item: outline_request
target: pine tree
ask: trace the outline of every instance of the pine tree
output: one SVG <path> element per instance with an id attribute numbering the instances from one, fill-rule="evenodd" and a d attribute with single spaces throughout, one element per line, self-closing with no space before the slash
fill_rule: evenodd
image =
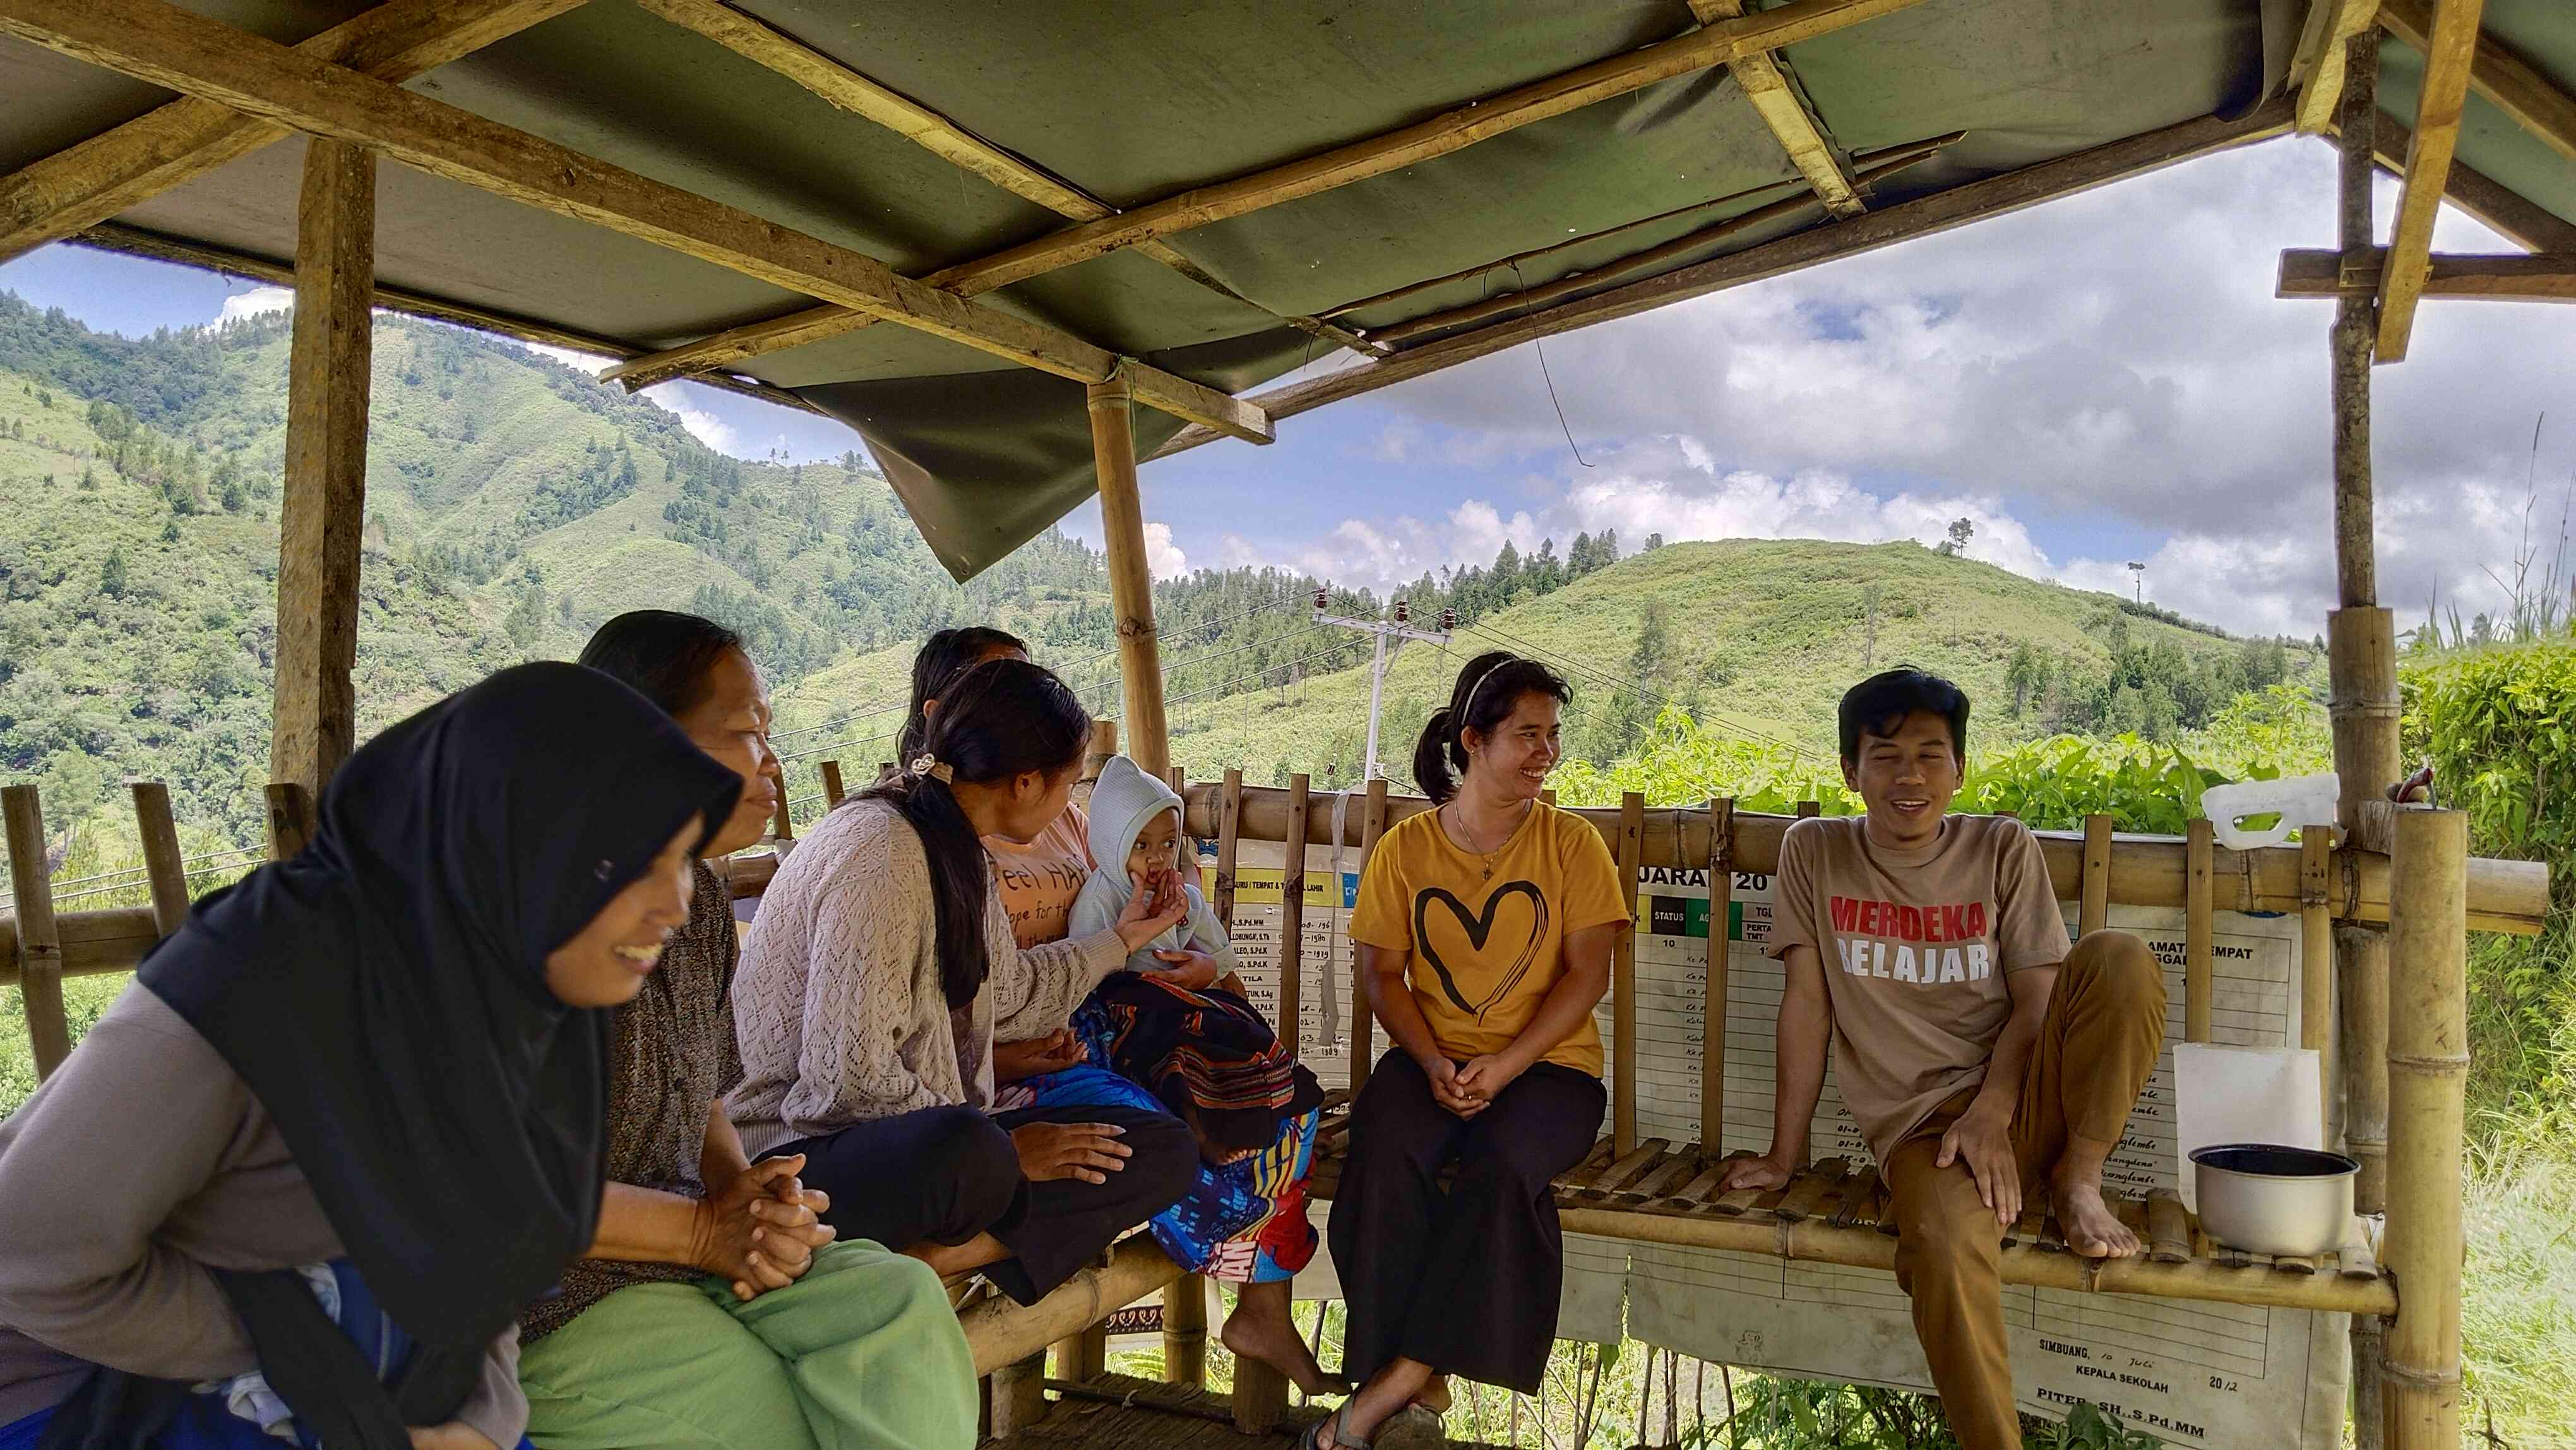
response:
<path id="1" fill-rule="evenodd" d="M 129 583 L 127 563 L 120 547 L 113 547 L 102 567 L 99 585 L 99 592 L 109 597 L 122 598 L 126 595 Z"/>

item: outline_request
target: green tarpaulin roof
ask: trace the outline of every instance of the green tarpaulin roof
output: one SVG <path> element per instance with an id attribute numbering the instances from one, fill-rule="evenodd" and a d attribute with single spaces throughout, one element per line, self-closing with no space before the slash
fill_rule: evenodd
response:
<path id="1" fill-rule="evenodd" d="M 1682 0 L 1452 0 L 1038 5 L 1020 0 L 744 0 L 738 8 L 1120 209 L 1355 141 L 1693 28 Z M 1374 329 L 1580 272 L 1808 190 L 1737 84 L 1723 70 L 1685 75 L 1392 172 L 1167 238 L 1235 298 L 1130 250 L 1029 279 L 982 300 L 1193 379 L 1239 393 L 1332 349 L 1284 321 L 1477 268 L 1486 272 L 1337 319 Z M 415 90 L 920 274 L 1060 230 L 1067 221 L 626 0 L 596 0 L 410 83 Z M 1882 180 L 1873 209 L 2204 116 L 2242 114 L 2282 91 L 2305 8 L 2298 0 L 1930 0 L 1781 51 L 1783 65 L 1841 160 L 1960 132 L 1935 158 Z M 1081 387 L 899 326 L 881 325 L 748 360 L 734 370 L 788 390 L 864 433 L 942 559 L 963 578 L 1009 551 L 1090 495 L 1090 448 Z M 717 266 L 388 163 L 381 170 L 376 264 L 382 284 L 658 350 L 813 304 Z M 14 170 L 153 108 L 169 94 L 14 40 L 0 43 L 0 171 Z M 270 259 L 292 257 L 301 142 L 288 140 L 134 206 L 119 224 Z M 2474 96 L 2460 158 L 2558 216 L 2576 221 L 2576 168 Z M 2576 90 L 2576 9 L 2558 0 L 2487 0 L 2486 30 Z M 364 7 L 325 0 L 198 0 L 190 7 L 283 42 L 307 37 Z M 2410 125 L 2421 57 L 2392 39 L 2385 49 L 2382 107 Z M 1664 265 L 1669 268 L 1832 222 L 1816 204 Z M 1491 263 L 1667 213 L 1680 214 L 1510 269 Z M 1140 453 L 1179 430 L 1180 420 L 1138 409 Z"/>

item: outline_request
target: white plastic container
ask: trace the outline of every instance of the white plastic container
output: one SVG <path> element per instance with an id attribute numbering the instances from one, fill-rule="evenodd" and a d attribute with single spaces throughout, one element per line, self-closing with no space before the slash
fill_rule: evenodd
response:
<path id="1" fill-rule="evenodd" d="M 2212 823 L 2217 844 L 2240 850 L 2283 844 L 2293 831 L 2310 824 L 2335 822 L 2341 787 L 2337 773 L 2326 773 L 2264 781 L 2248 781 L 2210 787 L 2202 795 L 2202 811 Z M 2278 823 L 2262 831 L 2242 828 L 2244 819 L 2278 813 Z"/>

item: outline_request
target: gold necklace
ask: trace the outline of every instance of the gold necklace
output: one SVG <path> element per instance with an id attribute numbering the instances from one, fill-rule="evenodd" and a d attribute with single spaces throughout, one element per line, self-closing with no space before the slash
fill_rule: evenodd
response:
<path id="1" fill-rule="evenodd" d="M 1468 828 L 1462 808 L 1453 800 L 1446 809 L 1451 811 L 1450 823 L 1458 836 L 1466 839 L 1466 848 L 1470 854 L 1486 857 L 1494 855 L 1506 846 L 1517 831 L 1522 820 L 1526 818 L 1526 805 L 1521 816 L 1514 819 L 1504 831 L 1501 838 L 1489 847 L 1477 844 L 1477 839 Z"/>

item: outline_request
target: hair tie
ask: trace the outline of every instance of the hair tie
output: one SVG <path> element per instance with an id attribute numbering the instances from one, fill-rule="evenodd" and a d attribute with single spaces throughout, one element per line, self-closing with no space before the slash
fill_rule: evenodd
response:
<path id="1" fill-rule="evenodd" d="M 935 779 L 944 784 L 953 784 L 953 767 L 939 761 L 932 754 L 924 753 L 910 762 L 909 771 L 915 776 Z"/>
<path id="2" fill-rule="evenodd" d="M 1518 656 L 1508 656 L 1497 662 L 1478 678 L 1452 723 L 1456 728 L 1468 728 L 1472 726 L 1472 708 L 1485 683 L 1503 667 L 1518 660 Z"/>

